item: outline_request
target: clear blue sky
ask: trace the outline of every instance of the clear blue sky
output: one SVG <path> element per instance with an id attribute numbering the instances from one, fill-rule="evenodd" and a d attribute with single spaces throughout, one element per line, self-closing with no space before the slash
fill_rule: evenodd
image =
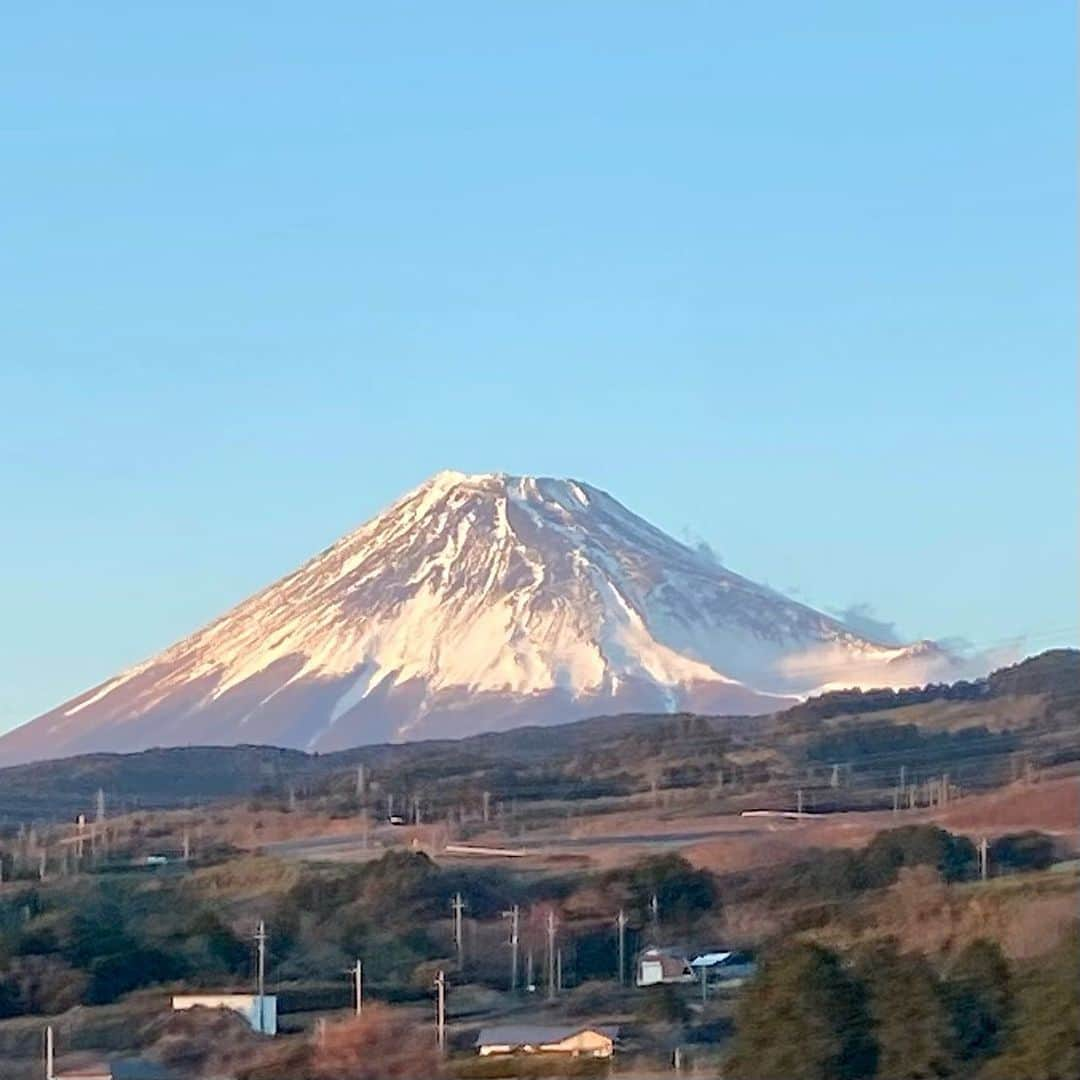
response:
<path id="1" fill-rule="evenodd" d="M 605 488 L 671 533 L 706 538 L 732 568 L 825 607 L 865 604 L 907 636 L 965 637 L 981 645 L 1024 634 L 1033 648 L 1076 639 L 1076 378 L 1073 4 L 981 0 L 746 4 L 611 0 L 456 3 L 42 3 L 8 6 L 0 48 L 0 479 L 2 583 L 0 729 L 28 718 L 171 642 L 293 566 L 439 468 L 575 475 Z"/>

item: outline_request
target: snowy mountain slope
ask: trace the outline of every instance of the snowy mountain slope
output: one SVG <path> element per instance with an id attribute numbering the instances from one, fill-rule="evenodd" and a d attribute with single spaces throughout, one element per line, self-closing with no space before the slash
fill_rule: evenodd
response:
<path id="1" fill-rule="evenodd" d="M 0 760 L 5 763 L 100 749 L 130 750 L 155 745 L 266 743 L 309 749 L 334 749 L 373 741 L 454 735 L 529 722 L 549 722 L 604 712 L 636 710 L 748 713 L 771 711 L 795 697 L 826 685 L 911 685 L 948 658 L 929 642 L 903 647 L 875 643 L 853 633 L 835 620 L 741 577 L 666 535 L 596 488 L 572 480 L 442 472 L 289 575 L 159 655 L 0 738 Z"/>

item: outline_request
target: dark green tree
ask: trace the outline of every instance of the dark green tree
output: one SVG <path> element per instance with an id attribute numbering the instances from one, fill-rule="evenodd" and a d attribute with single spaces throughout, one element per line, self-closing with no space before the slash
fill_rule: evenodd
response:
<path id="1" fill-rule="evenodd" d="M 768 957 L 742 996 L 736 1014 L 736 1032 L 733 1055 L 725 1075 L 741 1080 L 860 1080 L 874 1076 L 877 1054 L 863 985 L 845 970 L 836 954 L 819 946 L 799 943 Z"/>
<path id="2" fill-rule="evenodd" d="M 990 1061 L 978 1075 L 980 1080 L 1073 1080 L 1080 1075 L 1080 933 L 1075 932 L 1049 960 L 1041 959 L 1032 963 L 1022 975 L 1011 1020 L 1006 1033 L 1002 1053 Z"/>
<path id="3" fill-rule="evenodd" d="M 979 1062 L 991 1057 L 999 1051 L 1009 1021 L 1012 1001 L 1009 966 L 998 945 L 980 938 L 967 946 L 957 957 L 948 972 L 947 989 L 954 1030 L 957 1056 L 964 1062 Z"/>
<path id="4" fill-rule="evenodd" d="M 717 892 L 714 878 L 708 871 L 695 868 L 684 858 L 676 853 L 642 858 L 628 868 L 614 871 L 608 876 L 608 885 L 622 886 L 628 905 L 640 920 L 645 921 L 649 917 L 652 899 L 655 895 L 661 918 L 666 922 L 686 922 L 717 906 Z"/>
<path id="5" fill-rule="evenodd" d="M 876 1077 L 880 1080 L 932 1080 L 953 1075 L 955 1065 L 950 1013 L 943 989 L 932 967 L 921 955 L 899 954 L 893 942 L 885 942 L 871 947 L 861 954 L 856 965 L 856 972 L 866 990 L 879 1055 Z"/>
<path id="6" fill-rule="evenodd" d="M 896 880 L 899 869 L 906 866 L 927 865 L 935 867 L 946 881 L 962 880 L 973 875 L 977 866 L 977 853 L 971 841 L 933 825 L 911 825 L 878 833 L 862 852 L 861 861 L 866 885 L 870 887 L 886 886 Z"/>
<path id="7" fill-rule="evenodd" d="M 1045 869 L 1053 863 L 1055 851 L 1053 838 L 1043 833 L 1033 830 L 1021 833 L 1006 835 L 998 838 L 989 845 L 989 861 L 996 871 L 1021 871 Z"/>

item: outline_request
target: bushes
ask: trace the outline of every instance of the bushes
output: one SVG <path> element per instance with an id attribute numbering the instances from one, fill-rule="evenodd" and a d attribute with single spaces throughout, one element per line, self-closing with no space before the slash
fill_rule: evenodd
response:
<path id="1" fill-rule="evenodd" d="M 1041 870 L 1049 867 L 1055 860 L 1055 845 L 1052 837 L 1037 831 L 1028 831 L 1022 833 L 1003 836 L 995 840 L 989 845 L 988 858 L 995 870 L 1004 872 Z"/>
<path id="2" fill-rule="evenodd" d="M 530 1055 L 518 1054 L 482 1058 L 478 1056 L 453 1063 L 452 1068 L 453 1075 L 461 1080 L 494 1080 L 542 1077 L 603 1077 L 609 1075 L 609 1063 L 606 1059 L 586 1058 L 573 1058 L 565 1055 L 543 1054 Z"/>

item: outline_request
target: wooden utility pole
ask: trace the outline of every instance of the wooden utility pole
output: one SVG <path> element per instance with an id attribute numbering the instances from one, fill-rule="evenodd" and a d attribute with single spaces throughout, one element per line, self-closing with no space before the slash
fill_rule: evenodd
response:
<path id="1" fill-rule="evenodd" d="M 485 790 L 482 794 L 482 817 L 484 823 L 488 823 L 490 819 L 491 801 L 490 791 Z"/>
<path id="2" fill-rule="evenodd" d="M 265 995 L 266 952 L 267 937 L 264 921 L 260 919 L 255 937 L 257 948 L 257 987 L 259 1031 L 262 1035 L 266 1033 L 264 1001 Z"/>
<path id="3" fill-rule="evenodd" d="M 351 970 L 354 986 L 354 1009 L 357 1016 L 361 1015 L 363 1010 L 363 968 L 361 959 L 357 958 L 354 966 Z"/>
<path id="4" fill-rule="evenodd" d="M 45 1031 L 45 1080 L 54 1080 L 55 1066 L 54 1034 L 52 1025 L 47 1025 Z"/>
<path id="5" fill-rule="evenodd" d="M 520 914 L 519 905 L 514 904 L 510 910 L 503 913 L 503 917 L 510 920 L 510 932 L 509 943 L 511 950 L 510 985 L 510 992 L 516 991 L 518 982 L 519 951 L 520 945 Z"/>
<path id="6" fill-rule="evenodd" d="M 628 920 L 624 909 L 620 909 L 617 916 L 616 921 L 618 948 L 618 980 L 620 985 L 624 985 L 626 973 L 625 960 L 625 951 L 626 929 Z"/>
<path id="7" fill-rule="evenodd" d="M 980 876 L 982 881 L 986 881 L 988 876 L 988 839 L 984 836 L 980 838 L 978 847 L 980 867 Z"/>
<path id="8" fill-rule="evenodd" d="M 445 1053 L 446 1043 L 446 1020 L 445 1016 L 446 1000 L 446 991 L 447 985 L 444 971 L 440 969 L 436 974 L 434 981 L 436 989 L 436 1025 L 437 1043 L 440 1053 Z"/>
<path id="9" fill-rule="evenodd" d="M 547 965 L 548 999 L 553 1001 L 556 996 L 556 945 L 557 923 L 555 914 L 553 909 L 549 909 L 546 922 L 547 950 Z"/>
<path id="10" fill-rule="evenodd" d="M 461 893 L 457 892 L 451 902 L 454 922 L 454 940 L 457 957 L 457 968 L 459 973 L 464 972 L 464 949 L 463 926 L 463 914 L 465 906 Z"/>

